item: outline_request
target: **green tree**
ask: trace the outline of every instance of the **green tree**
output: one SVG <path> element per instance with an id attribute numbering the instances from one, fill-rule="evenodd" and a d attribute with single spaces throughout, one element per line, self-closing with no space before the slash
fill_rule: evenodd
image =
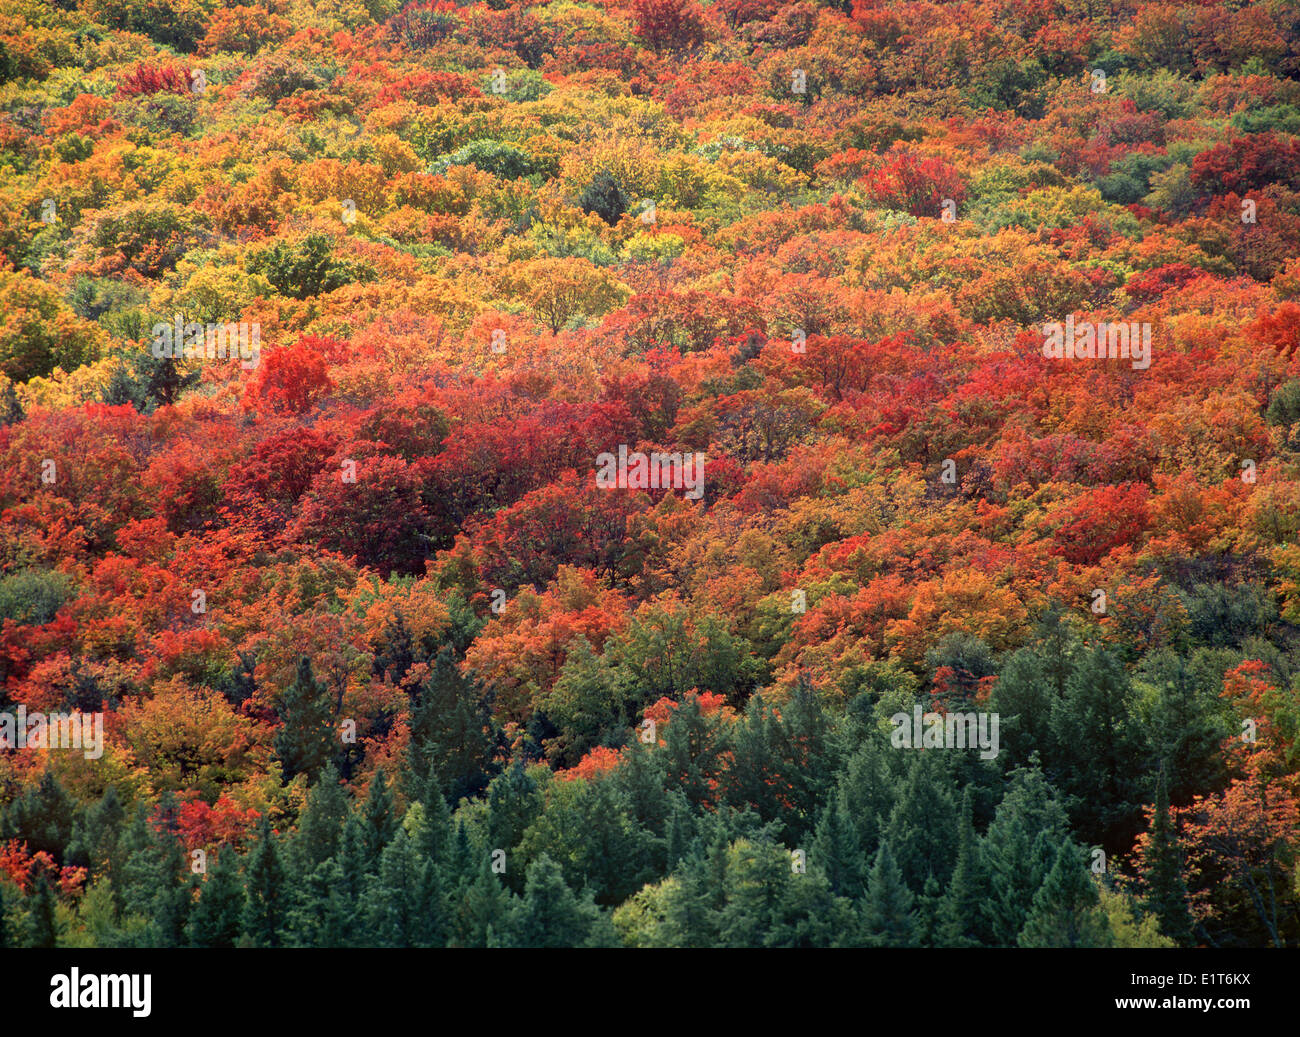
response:
<path id="1" fill-rule="evenodd" d="M 861 912 L 867 945 L 877 947 L 905 947 L 914 945 L 917 924 L 913 895 L 903 882 L 902 875 L 893 857 L 887 842 L 882 842 L 868 876 L 866 894 L 862 902 Z"/>
<path id="2" fill-rule="evenodd" d="M 933 941 L 935 945 L 945 947 L 974 947 L 989 942 L 990 938 L 982 905 L 988 899 L 989 887 L 971 816 L 971 793 L 969 787 L 964 793 L 960 817 L 957 822 L 957 856 L 951 880 L 939 904 Z"/>
<path id="3" fill-rule="evenodd" d="M 57 901 L 44 870 L 38 876 L 32 892 L 28 898 L 27 914 L 28 920 L 28 933 L 27 946 L 35 948 L 53 948 L 59 946 L 60 926 L 57 916 Z"/>
<path id="4" fill-rule="evenodd" d="M 338 773 L 331 764 L 326 764 L 317 782 L 308 792 L 292 844 L 295 858 L 303 872 L 311 872 L 327 859 L 335 856 L 339 851 L 344 824 L 348 813 L 348 795 L 338 778 Z"/>
<path id="5" fill-rule="evenodd" d="M 600 169 L 579 196 L 578 205 L 584 212 L 597 214 L 605 222 L 611 226 L 616 225 L 631 205 L 631 200 L 615 176 L 608 169 Z"/>
<path id="6" fill-rule="evenodd" d="M 294 679 L 281 698 L 278 709 L 282 724 L 275 736 L 274 744 L 286 781 L 303 772 L 312 783 L 333 754 L 334 738 L 333 711 L 327 687 L 314 676 L 310 659 L 305 655 L 299 658 Z"/>
<path id="7" fill-rule="evenodd" d="M 1054 863 L 1043 884 L 1034 897 L 1032 907 L 1018 940 L 1020 947 L 1108 947 L 1112 942 L 1107 916 L 1101 906 L 1096 886 L 1089 875 L 1082 850 L 1068 839 L 1060 846 Z"/>
<path id="8" fill-rule="evenodd" d="M 188 928 L 189 943 L 196 947 L 231 948 L 236 946 L 240 935 L 244 900 L 244 890 L 233 851 L 223 847 L 218 851 L 212 870 L 200 887 L 199 898 L 189 917 Z"/>
<path id="9" fill-rule="evenodd" d="M 589 894 L 579 898 L 566 884 L 560 867 L 545 853 L 528 866 L 523 898 L 513 908 L 511 923 L 511 937 L 513 946 L 531 948 L 554 948 L 600 946 L 612 946 L 616 941 L 611 925 L 592 901 Z"/>
<path id="10" fill-rule="evenodd" d="M 364 869 L 364 873 L 373 873 L 378 869 L 382 852 L 398 833 L 399 825 L 394 798 L 389 788 L 386 776 L 382 768 L 377 769 L 372 777 L 365 802 L 362 806 L 361 823 Z"/>
<path id="11" fill-rule="evenodd" d="M 1158 919 L 1160 932 L 1180 946 L 1190 946 L 1193 942 L 1192 921 L 1187 901 L 1187 891 L 1183 880 L 1180 848 L 1171 824 L 1170 807 L 1163 767 L 1158 775 L 1156 800 L 1153 817 L 1149 849 L 1145 856 L 1146 869 L 1143 877 L 1146 890 L 1144 907 Z"/>
<path id="12" fill-rule="evenodd" d="M 269 821 L 264 815 L 258 829 L 257 841 L 248 856 L 245 869 L 245 898 L 243 927 L 247 941 L 254 947 L 278 947 L 283 945 L 291 902 L 289 881 L 276 838 L 270 827 Z"/>
<path id="13" fill-rule="evenodd" d="M 1113 848 L 1130 844 L 1140 825 L 1140 793 L 1135 776 L 1139 774 L 1144 745 L 1132 715 L 1132 687 L 1118 658 L 1102 647 L 1084 653 L 1067 680 L 1064 696 L 1054 704 L 1051 719 L 1053 746 L 1049 774 L 1064 796 L 1077 832 L 1086 841 Z"/>
<path id="14" fill-rule="evenodd" d="M 1054 863 L 1058 848 L 1068 835 L 1068 817 L 1040 770 L 1020 767 L 1011 773 L 1009 787 L 980 845 L 989 878 L 989 896 L 984 905 L 994 946 L 1016 946 L 1034 897 Z"/>
<path id="15" fill-rule="evenodd" d="M 838 895 L 854 898 L 861 896 L 865 890 L 864 859 L 858 833 L 837 789 L 832 789 L 815 831 L 811 847 L 811 859 L 824 873 L 832 891 Z"/>
<path id="16" fill-rule="evenodd" d="M 491 858 L 484 854 L 476 876 L 460 898 L 453 915 L 451 945 L 459 947 L 482 947 L 499 946 L 509 932 L 512 913 L 511 896 L 491 868 Z"/>
<path id="17" fill-rule="evenodd" d="M 483 706 L 483 697 L 472 677 L 461 675 L 451 648 L 445 648 L 436 658 L 431 674 L 421 687 L 411 716 L 411 736 L 408 745 L 408 787 L 415 796 L 425 781 L 435 779 L 443 795 L 453 803 L 464 797 L 478 794 L 487 783 L 486 771 L 492 748 L 490 720 Z"/>
<path id="18" fill-rule="evenodd" d="M 367 926 L 366 946 L 393 947 L 430 946 L 423 938 L 429 904 L 421 903 L 425 866 L 418 860 L 405 829 L 399 828 L 394 838 L 382 851 L 378 874 L 370 878 L 365 895 Z"/>

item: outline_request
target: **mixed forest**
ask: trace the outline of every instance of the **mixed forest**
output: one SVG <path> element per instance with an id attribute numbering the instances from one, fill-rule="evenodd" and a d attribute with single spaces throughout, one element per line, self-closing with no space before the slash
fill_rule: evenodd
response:
<path id="1" fill-rule="evenodd" d="M 99 716 L 100 751 L 16 743 L 0 750 L 0 947 L 1296 947 L 1300 936 L 1300 7 L 1285 0 L 591 0 L 487 0 L 3 0 L 0 4 L 0 718 Z M 598 485 L 598 458 L 621 452 L 703 458 L 702 495 L 671 485 Z M 1150 333 L 1149 365 L 1107 355 L 1048 356 L 1045 327 L 1066 322 Z M 996 716 L 998 749 L 899 745 L 894 716 Z"/>

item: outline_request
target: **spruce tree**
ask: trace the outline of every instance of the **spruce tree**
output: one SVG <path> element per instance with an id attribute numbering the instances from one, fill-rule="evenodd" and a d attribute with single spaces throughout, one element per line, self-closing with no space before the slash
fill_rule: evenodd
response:
<path id="1" fill-rule="evenodd" d="M 400 827 L 394 838 L 382 851 L 378 872 L 367 884 L 365 899 L 367 924 L 365 946 L 392 947 L 418 947 L 420 867 L 406 831 Z"/>
<path id="2" fill-rule="evenodd" d="M 686 857 L 695 834 L 691 808 L 685 796 L 679 791 L 674 791 L 669 798 L 670 805 L 666 838 L 665 871 L 672 871 Z"/>
<path id="3" fill-rule="evenodd" d="M 234 948 L 240 936 L 244 898 L 244 890 L 233 851 L 222 847 L 218 852 L 212 869 L 201 886 L 198 901 L 190 915 L 188 925 L 189 942 L 193 947 Z"/>
<path id="4" fill-rule="evenodd" d="M 528 948 L 556 948 L 581 947 L 604 944 L 608 922 L 603 925 L 601 913 L 588 896 L 579 898 L 565 883 L 561 869 L 548 855 L 543 854 L 528 866 L 523 898 L 513 909 L 511 923 L 511 941 L 514 946 Z"/>
<path id="5" fill-rule="evenodd" d="M 863 924 L 867 945 L 875 947 L 906 947 L 915 945 L 917 919 L 913 909 L 914 897 L 903 882 L 901 873 L 892 855 L 888 843 L 882 842 L 868 877 L 866 894 L 861 907 Z"/>
<path id="6" fill-rule="evenodd" d="M 358 935 L 354 923 L 355 901 L 349 894 L 342 867 L 336 859 L 330 858 L 320 864 L 299 882 L 288 917 L 288 943 L 297 947 L 317 947 L 330 948 L 355 946 Z"/>
<path id="7" fill-rule="evenodd" d="M 876 852 L 881 837 L 882 818 L 888 817 L 893 807 L 896 778 L 890 771 L 879 742 L 870 736 L 849 759 L 839 783 L 839 797 L 856 828 L 864 860 L 871 858 Z"/>
<path id="8" fill-rule="evenodd" d="M 1033 898 L 1053 865 L 1057 850 L 1068 834 L 1068 818 L 1048 782 L 1038 769 L 1016 769 L 1011 775 L 1008 789 L 982 842 L 983 859 L 988 869 L 989 896 L 983 905 L 993 944 L 997 946 L 1016 946 Z"/>
<path id="9" fill-rule="evenodd" d="M 268 820 L 264 815 L 259 826 L 257 841 L 249 854 L 245 869 L 245 898 L 243 927 L 247 941 L 254 947 L 278 947 L 283 945 L 291 902 L 288 878 L 275 837 L 272 832 Z"/>
<path id="10" fill-rule="evenodd" d="M 57 901 L 44 870 L 39 875 L 29 898 L 28 911 L 28 946 L 34 948 L 54 948 L 58 946 L 59 938 L 59 926 L 57 916 Z"/>
<path id="11" fill-rule="evenodd" d="M 114 869 L 114 886 L 123 916 L 138 916 L 146 921 L 145 930 L 138 935 L 145 945 L 164 948 L 181 946 L 185 941 L 185 930 L 192 899 L 191 875 L 184 848 L 164 821 L 157 827 L 150 821 L 147 809 L 142 804 L 119 842 L 118 852 L 123 862 Z M 175 803 L 170 796 L 164 796 L 157 813 L 165 815 Z"/>
<path id="12" fill-rule="evenodd" d="M 114 785 L 109 785 L 98 802 L 92 806 L 75 822 L 66 857 L 68 864 L 85 867 L 97 873 L 107 869 L 114 856 L 125 813 Z"/>
<path id="13" fill-rule="evenodd" d="M 942 947 L 975 947 L 986 941 L 989 937 L 982 905 L 988 897 L 989 888 L 971 816 L 972 808 L 972 792 L 967 788 L 964 793 L 957 834 L 957 860 L 950 883 L 938 906 L 933 944 Z"/>
<path id="14" fill-rule="evenodd" d="M 348 797 L 332 764 L 326 764 L 317 782 L 308 792 L 293 842 L 295 853 L 304 871 L 312 871 L 323 862 L 338 853 L 348 809 Z"/>
<path id="15" fill-rule="evenodd" d="M 411 717 L 411 732 L 407 753 L 407 767 L 412 784 L 407 789 L 413 797 L 419 794 L 424 782 L 435 779 L 442 793 L 454 803 L 464 797 L 478 794 L 487 784 L 486 768 L 491 754 L 490 720 L 482 704 L 482 696 L 472 677 L 461 673 L 450 648 L 439 652 L 429 677 L 421 687 Z"/>
<path id="16" fill-rule="evenodd" d="M 361 833 L 363 837 L 364 869 L 365 873 L 377 873 L 382 852 L 395 836 L 399 827 L 394 798 L 388 787 L 386 775 L 381 767 L 376 770 L 371 780 L 361 814 Z"/>
<path id="17" fill-rule="evenodd" d="M 1147 894 L 1145 900 L 1145 908 L 1156 916 L 1162 934 L 1172 939 L 1180 946 L 1190 946 L 1193 942 L 1192 922 L 1187 902 L 1187 891 L 1183 880 L 1179 846 L 1171 824 L 1170 807 L 1163 766 L 1157 779 L 1157 791 L 1145 880 Z"/>
<path id="18" fill-rule="evenodd" d="M 915 892 L 923 891 L 927 878 L 933 876 L 943 887 L 950 879 L 957 852 L 950 835 L 955 830 L 958 814 L 949 767 L 950 754 L 934 751 L 908 754 L 905 758 L 905 775 L 896 792 L 896 797 L 881 838 L 889 843 L 891 852 L 906 885 Z"/>
<path id="19" fill-rule="evenodd" d="M 309 657 L 303 655 L 299 660 L 294 679 L 281 698 L 278 710 L 282 723 L 274 738 L 274 745 L 286 781 L 303 772 L 312 783 L 333 754 L 335 736 L 332 706 L 326 686 L 315 678 Z"/>
<path id="20" fill-rule="evenodd" d="M 1017 942 L 1024 948 L 1088 947 L 1097 948 L 1110 946 L 1112 941 L 1108 922 L 1095 885 L 1089 874 L 1082 850 L 1070 839 L 1060 845 L 1054 863 L 1043 884 L 1034 897 L 1032 908 Z"/>
<path id="21" fill-rule="evenodd" d="M 1133 718 L 1131 683 L 1117 656 L 1102 647 L 1082 654 L 1066 682 L 1065 696 L 1054 704 L 1051 716 L 1052 747 L 1047 774 L 1063 794 L 1075 829 L 1085 842 L 1108 846 L 1118 843 L 1129 844 L 1140 828 L 1140 790 L 1136 779 L 1143 753 L 1142 731 Z"/>
<path id="22" fill-rule="evenodd" d="M 490 857 L 484 853 L 476 875 L 459 898 L 453 914 L 451 945 L 459 947 L 485 947 L 497 945 L 508 931 L 511 917 L 511 896 L 492 869 Z"/>
<path id="23" fill-rule="evenodd" d="M 863 856 L 857 830 L 841 800 L 838 789 L 832 789 L 815 830 L 811 846 L 811 859 L 825 875 L 833 894 L 855 898 L 861 896 L 864 891 Z"/>

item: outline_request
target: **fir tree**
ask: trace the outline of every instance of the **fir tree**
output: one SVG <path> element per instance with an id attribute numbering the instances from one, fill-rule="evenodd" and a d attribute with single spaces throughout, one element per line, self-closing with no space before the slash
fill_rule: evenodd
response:
<path id="1" fill-rule="evenodd" d="M 868 945 L 876 947 L 906 947 L 915 945 L 917 920 L 913 907 L 914 897 L 903 882 L 901 873 L 890 851 L 888 843 L 882 843 L 877 853 L 868 877 L 866 894 L 862 904 L 862 919 Z"/>
<path id="2" fill-rule="evenodd" d="M 864 893 L 863 856 L 857 830 L 841 800 L 838 789 L 832 789 L 814 833 L 811 848 L 811 859 L 825 875 L 833 894 L 855 898 Z"/>
<path id="3" fill-rule="evenodd" d="M 971 947 L 979 945 L 989 938 L 981 905 L 988 897 L 988 885 L 971 816 L 972 798 L 969 787 L 964 793 L 957 833 L 957 858 L 951 881 L 938 906 L 933 944 L 943 947 Z"/>
<path id="4" fill-rule="evenodd" d="M 288 919 L 289 943 L 298 947 L 342 947 L 355 946 L 359 935 L 354 924 L 355 902 L 349 895 L 342 867 L 336 859 L 329 858 L 318 865 L 299 882 Z"/>
<path id="5" fill-rule="evenodd" d="M 277 843 L 267 818 L 263 816 L 259 828 L 257 841 L 249 854 L 245 870 L 245 898 L 243 926 L 247 941 L 254 947 L 278 947 L 282 945 L 287 927 L 287 916 L 291 906 L 288 879 Z"/>
<path id="6" fill-rule="evenodd" d="M 399 828 L 394 838 L 382 851 L 378 874 L 371 877 L 366 890 L 367 946 L 392 947 L 411 947 L 419 945 L 420 912 L 419 897 L 421 880 L 420 867 L 406 831 Z"/>
<path id="7" fill-rule="evenodd" d="M 1021 947 L 1032 948 L 1061 947 L 1106 947 L 1111 945 L 1110 929 L 1095 885 L 1088 872 L 1082 850 L 1068 839 L 1060 846 L 1054 863 L 1043 884 L 1034 897 L 1032 907 L 1018 941 Z"/>
<path id="8" fill-rule="evenodd" d="M 198 901 L 190 915 L 188 926 L 189 943 L 196 947 L 231 948 L 236 946 L 239 939 L 244 899 L 244 891 L 233 852 L 223 847 L 218 852 L 212 869 L 201 886 Z"/>
<path id="9" fill-rule="evenodd" d="M 397 833 L 399 826 L 394 799 L 389 789 L 385 773 L 381 767 L 376 770 L 370 782 L 367 797 L 362 807 L 361 822 L 361 833 L 363 837 L 364 870 L 367 874 L 376 872 L 379 866 L 381 854 Z"/>
<path id="10" fill-rule="evenodd" d="M 304 655 L 299 660 L 294 679 L 282 697 L 278 711 L 283 723 L 275 735 L 274 744 L 286 780 L 304 772 L 312 783 L 334 753 L 334 729 L 331 704 L 326 686 L 315 678 L 309 658 Z"/>
<path id="11" fill-rule="evenodd" d="M 441 792 L 453 802 L 480 792 L 487 784 L 486 768 L 491 751 L 490 721 L 482 705 L 482 697 L 472 678 L 461 674 L 450 649 L 444 649 L 436 658 L 431 674 L 421 687 L 412 715 L 407 761 L 411 794 L 416 796 L 426 780 L 435 779 Z"/>
<path id="12" fill-rule="evenodd" d="M 511 923 L 511 937 L 514 946 L 529 948 L 559 948 L 601 945 L 609 943 L 608 922 L 603 922 L 601 913 L 588 896 L 580 898 L 566 885 L 560 868 L 549 856 L 543 854 L 529 865 L 523 898 L 513 909 Z"/>
<path id="13" fill-rule="evenodd" d="M 295 854 L 303 870 L 309 872 L 338 853 L 348 809 L 348 795 L 338 779 L 338 772 L 328 763 L 321 772 L 319 780 L 308 792 L 293 843 Z"/>
<path id="14" fill-rule="evenodd" d="M 27 946 L 35 948 L 56 948 L 59 944 L 59 925 L 57 917 L 57 900 L 44 871 L 39 874 L 29 899 L 28 912 L 28 937 Z"/>
<path id="15" fill-rule="evenodd" d="M 476 876 L 459 899 L 453 918 L 452 946 L 462 947 L 487 947 L 495 945 L 508 930 L 511 916 L 511 896 L 492 869 L 490 856 L 484 854 Z"/>
<path id="16" fill-rule="evenodd" d="M 1192 922 L 1187 902 L 1187 893 L 1182 876 L 1182 866 L 1177 839 L 1172 830 L 1169 801 L 1163 766 L 1157 779 L 1157 791 L 1145 880 L 1147 891 L 1145 906 L 1157 919 L 1161 933 L 1175 941 L 1180 946 L 1190 946 L 1193 941 Z"/>
<path id="17" fill-rule="evenodd" d="M 1054 862 L 1057 849 L 1066 838 L 1068 827 L 1066 814 L 1041 772 L 1035 769 L 1019 769 L 1011 773 L 1010 785 L 983 840 L 983 859 L 988 869 L 989 896 L 983 905 L 994 946 L 1015 946 L 1034 897 Z"/>

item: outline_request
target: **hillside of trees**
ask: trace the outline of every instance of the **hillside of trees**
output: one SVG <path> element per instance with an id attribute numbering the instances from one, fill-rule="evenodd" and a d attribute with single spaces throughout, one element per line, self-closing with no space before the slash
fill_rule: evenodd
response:
<path id="1" fill-rule="evenodd" d="M 0 8 L 0 947 L 1300 947 L 1300 7 L 1286 0 L 551 0 L 259 0 L 6 0 Z M 993 748 L 900 744 L 898 720 L 918 716 L 995 718 Z M 700 487 L 598 479 L 602 456 L 701 458 Z M 100 717 L 98 751 L 18 742 L 34 715 Z M 1051 354 L 1053 327 L 1099 329 L 1093 353 Z M 1122 326 L 1133 356 L 1105 354 L 1106 329 Z"/>

